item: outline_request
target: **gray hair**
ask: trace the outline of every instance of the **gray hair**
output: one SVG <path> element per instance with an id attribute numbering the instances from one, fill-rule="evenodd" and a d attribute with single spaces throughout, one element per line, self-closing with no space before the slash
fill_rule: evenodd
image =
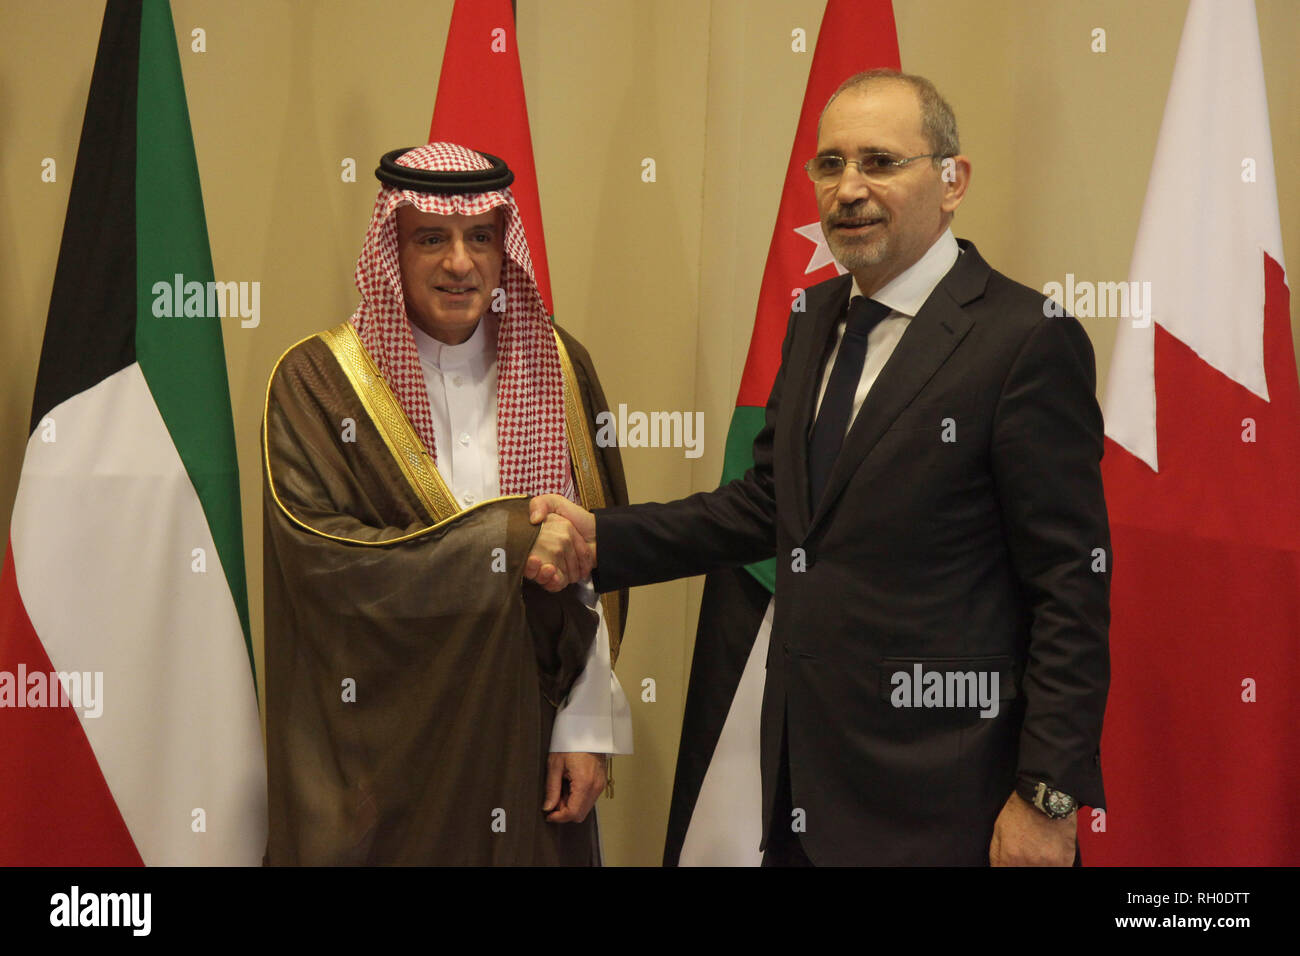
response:
<path id="1" fill-rule="evenodd" d="M 910 74 L 887 68 L 878 68 L 855 74 L 844 81 L 831 96 L 822 111 L 822 118 L 829 106 L 841 93 L 847 91 L 864 92 L 868 86 L 879 81 L 890 80 L 905 82 L 915 91 L 920 101 L 922 129 L 934 157 L 933 162 L 937 164 L 940 159 L 960 154 L 960 146 L 955 116 L 950 106 L 931 81 L 920 75 Z M 817 126 L 820 133 L 821 117 Z"/>

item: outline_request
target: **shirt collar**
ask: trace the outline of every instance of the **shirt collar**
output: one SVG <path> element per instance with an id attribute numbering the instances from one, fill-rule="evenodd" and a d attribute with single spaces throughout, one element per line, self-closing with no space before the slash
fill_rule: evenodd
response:
<path id="1" fill-rule="evenodd" d="M 489 312 L 482 317 L 471 335 L 465 342 L 455 345 L 444 343 L 430 336 L 413 323 L 409 323 L 415 340 L 421 363 L 435 369 L 463 367 L 495 347 L 498 318 Z"/>
<path id="2" fill-rule="evenodd" d="M 960 249 L 949 227 L 931 246 L 920 259 L 881 288 L 870 298 L 887 306 L 894 312 L 913 318 L 942 279 L 950 270 L 958 257 Z M 852 284 L 851 298 L 862 294 L 855 277 Z"/>

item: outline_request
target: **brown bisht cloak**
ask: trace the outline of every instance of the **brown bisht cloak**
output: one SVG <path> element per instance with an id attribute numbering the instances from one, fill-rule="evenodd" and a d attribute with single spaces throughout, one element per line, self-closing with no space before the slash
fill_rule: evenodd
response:
<path id="1" fill-rule="evenodd" d="M 590 864 L 596 860 L 594 813 L 583 823 L 549 824 L 541 811 L 553 715 L 585 664 L 598 619 L 569 588 L 552 595 L 522 577 L 523 565 L 540 528 L 528 522 L 528 497 L 514 494 L 460 509 L 353 329 L 348 323 L 297 344 L 281 358 L 269 381 L 263 429 L 265 647 L 269 808 L 268 864 Z M 575 482 L 585 507 L 628 502 L 618 447 L 595 447 L 596 415 L 608 407 L 586 349 L 556 327 L 563 369 L 566 425 Z M 625 619 L 626 592 L 604 597 L 613 658 Z"/>

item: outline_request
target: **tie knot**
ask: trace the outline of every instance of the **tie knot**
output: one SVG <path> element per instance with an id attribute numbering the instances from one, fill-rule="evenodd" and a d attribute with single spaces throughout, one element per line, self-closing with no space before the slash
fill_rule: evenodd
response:
<path id="1" fill-rule="evenodd" d="M 888 306 L 864 296 L 859 295 L 853 298 L 849 308 L 845 334 L 859 336 L 865 338 L 876 325 L 892 311 Z"/>

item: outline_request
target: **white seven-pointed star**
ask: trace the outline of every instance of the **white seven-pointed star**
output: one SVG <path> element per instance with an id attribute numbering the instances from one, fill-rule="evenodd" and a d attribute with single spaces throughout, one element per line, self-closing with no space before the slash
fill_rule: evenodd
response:
<path id="1" fill-rule="evenodd" d="M 796 233 L 811 241 L 816 245 L 805 271 L 805 275 L 815 272 L 829 264 L 834 265 L 838 275 L 842 275 L 847 272 L 834 257 L 830 250 L 824 235 L 819 221 L 793 229 Z"/>

